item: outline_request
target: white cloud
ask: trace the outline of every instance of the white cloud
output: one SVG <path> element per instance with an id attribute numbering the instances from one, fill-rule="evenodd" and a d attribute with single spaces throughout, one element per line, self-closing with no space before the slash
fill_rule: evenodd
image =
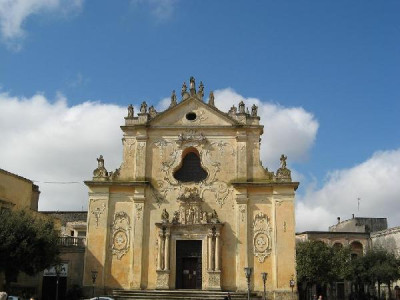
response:
<path id="1" fill-rule="evenodd" d="M 52 13 L 60 14 L 65 16 L 73 12 L 80 11 L 84 0 L 0 0 L 0 29 L 3 40 L 10 47 L 15 50 L 19 50 L 21 47 L 21 40 L 25 37 L 26 33 L 23 28 L 23 25 L 30 16 L 35 14 Z"/>
<path id="2" fill-rule="evenodd" d="M 322 188 L 310 188 L 304 196 L 300 198 L 297 205 L 296 216 L 298 225 L 297 229 L 301 231 L 308 230 L 328 230 L 329 226 L 334 224 L 338 216 L 344 219 L 350 218 L 352 213 L 361 217 L 387 217 L 390 226 L 395 226 L 400 225 L 399 197 L 400 193 L 400 149 L 395 150 L 375 152 L 367 161 L 348 169 L 337 170 L 328 174 L 327 179 Z M 361 198 L 360 203 L 360 209 L 358 212 L 358 207 L 357 198 Z"/>
<path id="3" fill-rule="evenodd" d="M 264 134 L 262 135 L 261 150 L 261 158 L 265 166 L 272 170 L 278 168 L 280 155 L 284 154 L 288 156 L 288 161 L 289 167 L 292 162 L 299 162 L 307 159 L 309 151 L 314 144 L 319 125 L 318 121 L 314 117 L 312 113 L 306 111 L 300 107 L 285 107 L 272 102 L 264 102 L 256 98 L 246 98 L 236 92 L 230 88 L 214 91 L 216 106 L 226 113 L 233 104 L 237 107 L 239 102 L 243 100 L 247 107 L 251 110 L 251 106 L 255 103 L 258 107 L 258 113 L 261 119 L 260 121 L 264 126 Z"/>
<path id="4" fill-rule="evenodd" d="M 158 21 L 164 21 L 170 19 L 174 13 L 177 0 L 131 0 L 131 7 L 135 8 L 141 5 L 146 5 L 151 15 Z"/>
<path id="5" fill-rule="evenodd" d="M 122 155 L 122 133 L 119 127 L 123 122 L 123 118 L 126 114 L 126 109 L 115 105 L 92 102 L 87 102 L 68 108 L 66 99 L 59 95 L 55 101 L 51 102 L 42 95 L 37 94 L 30 98 L 13 97 L 3 92 L 0 96 L 0 131 L 2 135 L 0 151 L 1 163 L 0 167 L 30 179 L 37 180 L 41 191 L 39 206 L 41 210 L 75 210 L 87 205 L 87 188 L 82 182 L 92 177 L 91 171 L 97 167 L 96 157 L 103 153 L 106 166 L 109 172 L 120 166 Z M 65 182 L 79 182 L 70 184 L 43 183 L 48 181 Z"/>

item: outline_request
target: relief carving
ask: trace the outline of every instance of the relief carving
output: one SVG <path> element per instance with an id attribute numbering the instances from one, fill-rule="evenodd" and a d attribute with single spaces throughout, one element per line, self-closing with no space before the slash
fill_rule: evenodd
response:
<path id="1" fill-rule="evenodd" d="M 130 244 L 130 229 L 131 231 L 130 223 L 130 219 L 126 212 L 118 212 L 114 214 L 114 218 L 112 226 L 111 244 L 112 254 L 117 256 L 117 259 L 121 259 L 123 255 L 124 255 L 128 252 Z"/>
<path id="2" fill-rule="evenodd" d="M 240 204 L 239 207 L 239 211 L 241 214 L 241 221 L 244 222 L 244 218 L 246 213 L 246 204 Z"/>
<path id="3" fill-rule="evenodd" d="M 271 241 L 272 241 L 271 237 L 271 233 L 272 229 L 271 229 L 269 220 L 268 216 L 260 212 L 255 216 L 253 223 L 253 244 L 254 254 L 258 259 L 260 263 L 264 262 L 265 258 L 271 254 L 272 246 Z"/>
<path id="4" fill-rule="evenodd" d="M 143 212 L 143 204 L 139 203 L 136 203 L 135 206 L 136 212 L 136 216 L 137 220 L 140 220 L 142 218 Z"/>
<path id="5" fill-rule="evenodd" d="M 97 207 L 97 208 L 92 210 L 91 213 L 95 216 L 96 222 L 96 228 L 98 228 L 99 219 L 101 215 L 104 211 L 106 207 L 106 205 L 104 203 L 100 206 L 102 207 Z"/>

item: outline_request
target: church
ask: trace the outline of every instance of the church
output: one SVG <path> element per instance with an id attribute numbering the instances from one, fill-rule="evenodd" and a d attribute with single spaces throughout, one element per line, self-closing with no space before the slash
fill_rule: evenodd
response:
<path id="1" fill-rule="evenodd" d="M 87 231 L 87 245 L 85 254 L 83 284 L 87 287 L 95 286 L 106 291 L 115 289 L 130 290 L 173 290 L 177 289 L 227 291 L 247 291 L 248 283 L 244 269 L 251 268 L 249 282 L 251 291 L 263 293 L 264 287 L 262 273 L 267 273 L 266 289 L 274 300 L 293 298 L 293 284 L 296 280 L 295 261 L 295 231 L 294 196 L 299 183 L 291 181 L 291 173 L 286 164 L 286 156 L 277 157 L 281 167 L 274 173 L 263 167 L 260 161 L 260 138 L 263 132 L 256 104 L 247 109 L 242 101 L 227 112 L 220 111 L 216 106 L 213 92 L 209 93 L 208 99 L 204 99 L 204 86 L 202 82 L 197 86 L 192 76 L 187 86 L 184 82 L 179 99 L 173 90 L 168 108 L 161 112 L 143 102 L 138 112 L 130 105 L 122 127 L 123 143 L 122 163 L 119 168 L 110 172 L 106 170 L 103 155 L 97 159 L 98 165 L 93 172 L 93 178 L 85 182 L 89 190 L 89 201 Z"/>

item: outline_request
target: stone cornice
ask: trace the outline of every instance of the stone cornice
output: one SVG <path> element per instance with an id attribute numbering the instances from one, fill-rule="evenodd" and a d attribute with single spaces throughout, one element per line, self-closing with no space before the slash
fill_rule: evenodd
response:
<path id="1" fill-rule="evenodd" d="M 150 185 L 150 182 L 148 181 L 84 181 L 84 183 L 88 186 L 126 186 L 130 187 L 141 186 L 146 186 Z"/>
<path id="2" fill-rule="evenodd" d="M 298 187 L 300 183 L 298 182 L 231 182 L 232 185 L 236 187 L 293 187 L 295 191 Z"/>

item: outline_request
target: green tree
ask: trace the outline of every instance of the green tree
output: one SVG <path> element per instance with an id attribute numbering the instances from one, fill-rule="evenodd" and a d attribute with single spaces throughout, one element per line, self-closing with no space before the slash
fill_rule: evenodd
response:
<path id="1" fill-rule="evenodd" d="M 10 282 L 17 279 L 19 272 L 23 272 L 29 275 L 33 275 L 58 262 L 59 248 L 57 242 L 58 234 L 54 227 L 53 222 L 47 219 L 36 216 L 29 212 L 23 210 L 17 211 L 8 211 L 2 210 L 0 213 L 0 271 L 5 273 L 6 289 Z"/>
<path id="2" fill-rule="evenodd" d="M 331 247 L 320 241 L 305 241 L 307 242 L 298 243 L 296 247 L 296 265 L 297 277 L 300 284 L 299 287 L 305 284 L 307 290 L 314 284 L 324 287 L 328 284 L 331 284 L 346 277 L 351 273 L 350 263 L 350 252 L 348 248 L 344 248 L 338 249 Z"/>
<path id="3" fill-rule="evenodd" d="M 378 288 L 378 296 L 380 299 L 380 287 L 382 283 L 386 283 L 389 288 L 389 293 L 391 293 L 390 288 L 390 283 L 400 278 L 400 261 L 394 254 L 383 248 L 372 248 L 363 256 L 357 258 L 352 261 L 352 278 L 354 282 L 360 286 L 363 283 L 371 285 L 377 284 Z"/>

